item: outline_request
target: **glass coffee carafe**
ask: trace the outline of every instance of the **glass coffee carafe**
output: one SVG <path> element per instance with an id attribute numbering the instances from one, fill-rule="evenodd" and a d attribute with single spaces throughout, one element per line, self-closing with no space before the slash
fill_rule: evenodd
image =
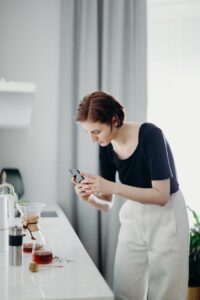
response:
<path id="1" fill-rule="evenodd" d="M 28 203 L 24 202 L 25 203 L 17 203 L 17 207 L 21 215 L 22 224 L 24 232 L 23 247 L 23 253 L 32 253 L 32 261 L 39 264 L 47 264 L 52 262 L 52 250 L 50 245 L 43 235 L 40 229 L 39 223 L 40 217 L 41 212 L 45 205 L 44 203 L 36 202 L 32 202 Z"/>

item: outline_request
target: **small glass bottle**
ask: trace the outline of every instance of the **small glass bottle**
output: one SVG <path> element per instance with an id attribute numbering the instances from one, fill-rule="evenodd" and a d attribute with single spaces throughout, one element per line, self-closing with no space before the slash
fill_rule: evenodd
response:
<path id="1" fill-rule="evenodd" d="M 37 241 L 34 242 L 33 246 L 32 257 L 32 261 L 38 264 L 48 264 L 52 262 L 53 258 L 52 249 L 50 244 L 48 240 L 46 238 L 42 247 L 38 247 L 37 245 Z"/>

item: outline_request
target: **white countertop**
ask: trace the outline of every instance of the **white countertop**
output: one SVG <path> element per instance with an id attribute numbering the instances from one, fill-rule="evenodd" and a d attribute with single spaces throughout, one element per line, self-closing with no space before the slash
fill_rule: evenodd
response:
<path id="1" fill-rule="evenodd" d="M 53 217 L 41 218 L 40 222 L 41 230 L 44 234 L 51 242 L 53 253 L 53 255 L 62 258 L 62 262 L 52 264 L 61 264 L 65 267 L 59 268 L 42 268 L 42 266 L 36 274 L 29 271 L 28 267 L 31 260 L 31 254 L 23 253 L 23 265 L 16 267 L 9 266 L 8 257 L 8 253 L 0 253 L 0 300 L 19 300 L 46 299 L 57 300 L 61 299 L 72 300 L 78 299 L 91 300 L 113 300 L 114 298 L 113 294 L 89 256 L 80 241 L 66 217 L 59 207 L 53 207 L 50 210 L 56 210 L 58 217 Z M 17 218 L 17 222 L 19 222 L 21 218 Z M 48 208 L 44 210 L 49 210 Z"/>

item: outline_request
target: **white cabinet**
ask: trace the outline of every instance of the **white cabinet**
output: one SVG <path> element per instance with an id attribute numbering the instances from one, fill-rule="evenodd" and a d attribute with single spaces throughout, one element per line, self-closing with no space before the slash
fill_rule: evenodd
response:
<path id="1" fill-rule="evenodd" d="M 36 90 L 36 85 L 33 83 L 19 82 L 0 80 L 0 128 L 22 128 L 30 126 L 32 110 L 33 102 Z"/>

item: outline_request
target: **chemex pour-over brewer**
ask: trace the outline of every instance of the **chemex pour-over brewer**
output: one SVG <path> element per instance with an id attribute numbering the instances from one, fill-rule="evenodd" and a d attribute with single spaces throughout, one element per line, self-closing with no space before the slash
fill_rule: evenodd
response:
<path id="1" fill-rule="evenodd" d="M 20 204 L 19 201 L 16 205 L 21 215 L 22 224 L 25 235 L 23 245 L 23 252 L 26 253 L 32 253 L 32 260 L 37 263 L 42 264 L 46 264 L 51 262 L 52 260 L 52 251 L 50 246 L 47 240 L 46 240 L 41 232 L 39 224 L 40 215 L 43 208 L 44 208 L 45 204 L 40 202 L 25 202 Z"/>

